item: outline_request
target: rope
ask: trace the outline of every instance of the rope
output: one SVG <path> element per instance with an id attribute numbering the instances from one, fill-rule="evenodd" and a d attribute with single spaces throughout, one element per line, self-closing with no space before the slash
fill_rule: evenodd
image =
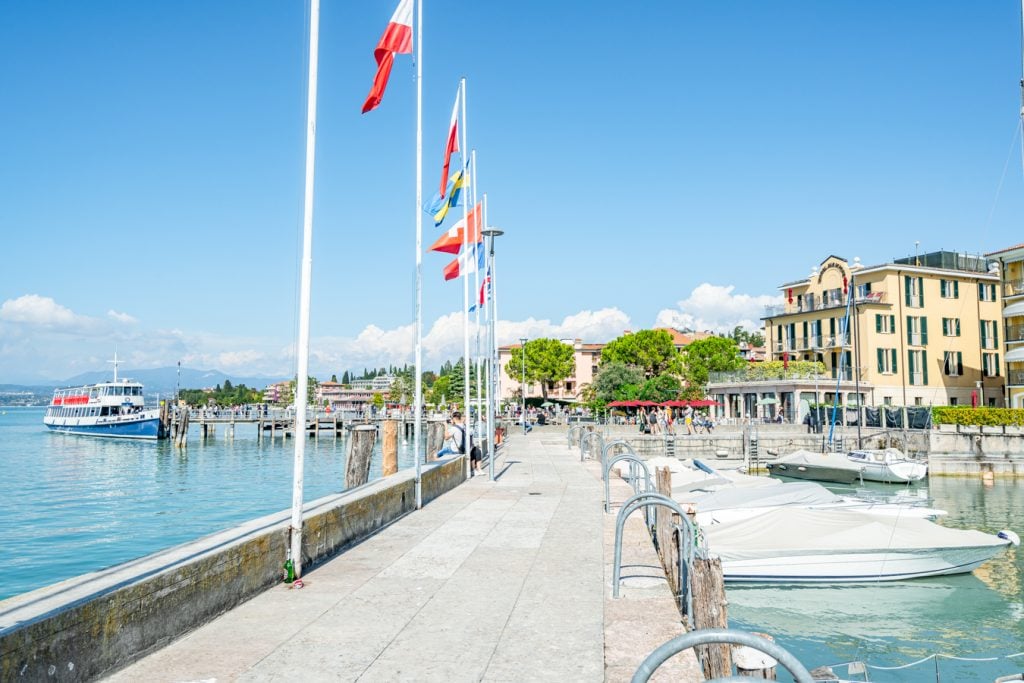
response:
<path id="1" fill-rule="evenodd" d="M 966 657 L 943 653 L 934 653 L 914 661 L 902 665 L 890 666 L 874 665 L 866 662 L 858 661 L 851 661 L 828 665 L 829 668 L 846 667 L 853 664 L 860 664 L 870 669 L 885 671 L 894 671 L 906 669 L 940 658 L 945 659 L 968 662 L 988 662 L 997 661 L 1003 659 L 1009 659 L 1024 656 L 1024 652 L 1019 652 L 1013 654 L 989 657 Z"/>

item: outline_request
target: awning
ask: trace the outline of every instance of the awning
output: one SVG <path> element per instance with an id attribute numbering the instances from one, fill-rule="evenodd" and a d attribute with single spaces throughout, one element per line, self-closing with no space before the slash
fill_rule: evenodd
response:
<path id="1" fill-rule="evenodd" d="M 1006 318 L 1014 316 L 1024 316 L 1024 301 L 1018 301 L 1003 308 L 1003 317 Z"/>
<path id="2" fill-rule="evenodd" d="M 1005 355 L 1005 362 L 1024 362 L 1024 347 L 1016 348 L 1007 352 Z"/>

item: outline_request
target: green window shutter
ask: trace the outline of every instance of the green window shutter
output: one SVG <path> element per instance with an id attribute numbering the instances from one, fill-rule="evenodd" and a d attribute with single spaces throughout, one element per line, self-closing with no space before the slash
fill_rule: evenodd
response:
<path id="1" fill-rule="evenodd" d="M 830 327 L 830 336 L 835 336 L 836 332 L 836 319 L 833 317 L 829 319 Z"/>
<path id="2" fill-rule="evenodd" d="M 947 296 L 948 286 L 947 288 L 948 281 L 944 280 L 940 280 L 940 296 L 945 298 Z"/>
<path id="3" fill-rule="evenodd" d="M 978 285 L 978 296 L 979 300 L 984 300 L 984 283 L 979 282 Z"/>
<path id="4" fill-rule="evenodd" d="M 949 336 L 949 324 L 950 320 L 947 318 L 942 318 L 942 332 L 943 336 Z"/>
<path id="5" fill-rule="evenodd" d="M 806 340 L 809 335 L 808 334 L 808 321 L 803 321 L 802 327 L 803 335 L 804 339 Z"/>
<path id="6" fill-rule="evenodd" d="M 911 280 L 910 276 L 905 276 L 905 305 L 909 306 L 911 298 Z"/>
<path id="7" fill-rule="evenodd" d="M 956 319 L 955 320 L 955 336 L 959 337 L 960 335 L 961 337 L 960 319 L 958 318 Z"/>
<path id="8" fill-rule="evenodd" d="M 912 342 L 912 316 L 906 316 L 906 329 L 907 343 L 909 346 Z"/>
<path id="9" fill-rule="evenodd" d="M 882 318 L 881 314 L 877 314 L 875 315 L 876 321 L 876 331 L 877 333 L 881 333 L 882 329 Z"/>
<path id="10" fill-rule="evenodd" d="M 987 336 L 987 326 L 985 325 L 985 321 L 980 321 L 979 326 L 980 324 L 980 328 L 981 344 L 982 348 L 985 348 L 986 344 Z"/>
<path id="11" fill-rule="evenodd" d="M 963 375 L 963 371 L 962 352 L 958 351 L 957 354 L 957 370 L 959 375 Z"/>
<path id="12" fill-rule="evenodd" d="M 994 347 L 997 348 L 999 343 L 998 326 L 995 321 L 992 321 L 993 343 Z"/>
<path id="13" fill-rule="evenodd" d="M 958 281 L 954 280 L 953 283 L 953 298 L 958 298 L 959 296 L 958 285 Z"/>
<path id="14" fill-rule="evenodd" d="M 883 349 L 879 348 L 877 350 L 877 364 L 879 373 L 884 373 L 884 360 Z"/>
<path id="15" fill-rule="evenodd" d="M 921 358 L 922 370 L 923 384 L 926 385 L 928 384 L 928 374 L 927 351 L 921 351 Z"/>
<path id="16" fill-rule="evenodd" d="M 897 350 L 894 348 L 890 350 L 891 352 L 891 372 L 896 373 L 897 371 Z"/>
<path id="17" fill-rule="evenodd" d="M 889 316 L 890 320 L 890 332 L 895 334 L 896 330 L 895 325 L 895 315 L 891 315 Z"/>
<path id="18" fill-rule="evenodd" d="M 917 278 L 918 282 L 918 299 L 920 307 L 924 307 L 923 284 L 923 277 Z"/>
<path id="19" fill-rule="evenodd" d="M 921 341 L 922 345 L 927 345 L 928 341 L 927 334 L 927 316 L 920 316 L 921 334 Z"/>
<path id="20" fill-rule="evenodd" d="M 999 354 L 997 353 L 995 355 L 994 353 L 995 364 L 995 368 L 994 373 L 997 377 L 1000 373 L 999 366 Z"/>
<path id="21" fill-rule="evenodd" d="M 913 384 L 913 375 L 915 372 L 914 355 L 914 351 L 907 351 L 908 357 L 907 356 L 908 367 L 908 372 L 910 375 L 910 383 Z"/>

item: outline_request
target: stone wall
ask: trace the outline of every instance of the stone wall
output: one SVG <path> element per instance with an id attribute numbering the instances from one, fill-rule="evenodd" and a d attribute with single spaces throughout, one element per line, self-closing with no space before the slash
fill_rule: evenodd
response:
<path id="1" fill-rule="evenodd" d="M 121 667 L 175 639 L 282 580 L 282 567 L 288 544 L 290 511 L 284 511 L 129 563 L 79 577 L 0 602 L 0 681 L 67 681 L 92 680 Z M 326 559 L 415 509 L 414 473 L 407 470 L 342 494 L 322 498 L 304 506 L 303 559 L 305 568 Z M 422 496 L 425 504 L 464 481 L 463 457 L 423 469 Z"/>

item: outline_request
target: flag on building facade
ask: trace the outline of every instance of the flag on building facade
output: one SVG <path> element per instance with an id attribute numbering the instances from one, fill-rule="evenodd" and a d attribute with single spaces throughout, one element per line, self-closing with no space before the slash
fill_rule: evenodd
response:
<path id="1" fill-rule="evenodd" d="M 458 115 L 460 100 L 458 91 L 451 115 L 451 116 L 444 156 L 443 168 L 440 183 L 440 196 L 443 198 L 446 192 L 446 181 L 449 173 L 451 156 L 453 152 L 459 152 L 458 131 Z"/>
<path id="2" fill-rule="evenodd" d="M 389 78 L 393 63 L 394 53 L 407 54 L 412 52 L 412 30 L 413 0 L 401 0 L 378 43 L 374 51 L 374 55 L 378 68 L 369 94 L 362 108 L 362 113 L 367 113 L 379 105 L 383 97 Z"/>
<path id="3" fill-rule="evenodd" d="M 478 244 L 474 244 L 471 248 L 461 254 L 444 268 L 443 272 L 445 281 L 448 281 L 456 278 L 474 273 L 483 268 L 484 250 L 480 248 Z"/>

